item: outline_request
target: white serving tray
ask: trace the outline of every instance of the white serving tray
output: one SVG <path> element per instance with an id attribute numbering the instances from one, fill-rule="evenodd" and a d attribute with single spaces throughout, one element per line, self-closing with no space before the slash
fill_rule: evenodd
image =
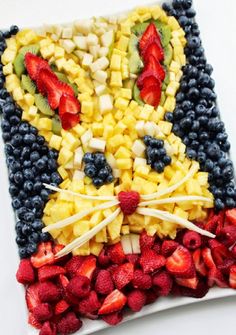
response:
<path id="1" fill-rule="evenodd" d="M 6 324 L 12 323 L 12 316 L 13 312 L 15 325 L 11 325 L 11 329 L 17 329 L 17 332 L 8 333 L 4 327 L 6 335 L 24 334 L 29 335 L 38 335 L 38 331 L 27 325 L 27 313 L 23 288 L 15 281 L 15 274 L 19 261 L 17 249 L 15 242 L 15 233 L 14 229 L 15 221 L 14 214 L 11 207 L 11 199 L 8 190 L 8 185 L 7 168 L 5 162 L 4 148 L 2 139 L 0 133 L 0 185 L 1 189 L 0 194 L 0 264 L 5 266 L 5 272 L 9 275 L 0 279 L 0 296 L 4 301 L 4 306 L 0 306 L 0 315 L 6 315 Z M 78 7 L 78 11 L 68 9 L 66 12 L 63 7 L 59 10 L 58 16 L 51 15 L 52 11 L 43 10 L 33 14 L 37 17 L 30 15 L 28 11 L 22 11 L 22 15 L 11 21 L 10 22 L 8 17 L 4 17 L 2 24 L 7 27 L 12 23 L 18 24 L 22 27 L 40 25 L 46 22 L 51 24 L 72 21 L 76 19 L 87 18 L 94 16 L 103 16 L 114 15 L 114 13 L 124 13 L 138 6 L 162 3 L 164 1 L 128 0 L 91 0 L 81 6 L 81 1 L 77 0 Z M 122 323 L 133 320 L 162 311 L 190 304 L 233 296 L 236 296 L 236 290 L 226 289 L 212 288 L 204 298 L 198 299 L 183 297 L 172 297 L 160 298 L 154 303 L 143 308 L 141 312 L 137 313 L 128 313 Z M 100 330 L 108 328 L 110 326 L 101 320 L 94 321 L 86 319 L 82 328 L 74 335 L 81 335 L 92 334 Z M 235 137 L 232 123 L 233 119 L 229 117 L 231 111 L 224 110 L 223 119 L 226 124 L 226 128 L 231 134 L 231 144 Z M 233 160 L 236 164 L 236 148 L 233 146 Z M 16 13 L 19 1 L 14 3 Z M 3 3 L 13 3 L 15 0 L 11 0 Z M 6 313 L 5 310 L 11 310 L 11 313 Z M 203 45 L 207 50 L 207 47 L 203 40 Z M 229 108 L 232 107 L 228 104 L 224 104 Z M 221 84 L 216 81 L 217 87 Z M 46 4 L 47 0 L 41 0 Z M 54 5 L 58 5 L 57 0 Z M 76 1 L 71 1 L 74 5 Z M 204 30 L 201 35 L 205 35 Z M 206 50 L 206 55 L 208 58 L 208 53 Z M 220 101 L 221 103 L 221 96 L 219 96 Z"/>

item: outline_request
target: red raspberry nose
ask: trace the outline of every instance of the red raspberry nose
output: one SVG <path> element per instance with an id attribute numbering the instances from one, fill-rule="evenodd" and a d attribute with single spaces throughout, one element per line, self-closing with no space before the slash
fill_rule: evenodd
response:
<path id="1" fill-rule="evenodd" d="M 129 215 L 133 214 L 136 210 L 140 201 L 140 196 L 138 192 L 134 191 L 130 191 L 124 192 L 126 191 L 122 191 L 118 194 L 118 198 L 120 202 L 120 207 L 122 211 L 125 215 Z"/>

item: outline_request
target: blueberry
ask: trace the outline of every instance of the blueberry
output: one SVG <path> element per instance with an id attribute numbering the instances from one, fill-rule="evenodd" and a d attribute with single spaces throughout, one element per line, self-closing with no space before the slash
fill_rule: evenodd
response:
<path id="1" fill-rule="evenodd" d="M 171 9 L 172 8 L 171 4 L 167 3 L 163 3 L 162 7 L 165 12 L 166 10 L 167 14 Z"/>
<path id="2" fill-rule="evenodd" d="M 19 30 L 18 26 L 14 25 L 13 24 L 10 28 L 10 34 L 13 35 L 17 34 L 17 33 Z"/>
<path id="3" fill-rule="evenodd" d="M 29 236 L 32 232 L 32 228 L 31 224 L 27 223 L 24 223 L 22 227 L 22 232 L 25 236 Z"/>
<path id="4" fill-rule="evenodd" d="M 34 184 L 33 188 L 35 192 L 40 193 L 38 192 L 42 192 L 41 191 L 43 187 L 43 186 L 42 182 L 38 181 L 37 180 Z"/>
<path id="5" fill-rule="evenodd" d="M 199 162 L 201 164 L 205 163 L 206 159 L 206 154 L 203 152 L 199 152 L 201 153 L 198 153 L 197 159 Z"/>
<path id="6" fill-rule="evenodd" d="M 197 133 L 193 132 L 190 132 L 188 136 L 189 136 L 189 139 L 194 140 L 196 140 L 198 137 Z"/>
<path id="7" fill-rule="evenodd" d="M 226 188 L 226 194 L 228 197 L 232 197 L 235 198 L 236 196 L 236 191 L 235 187 L 230 187 L 230 186 Z"/>
<path id="8" fill-rule="evenodd" d="M 198 104 L 197 106 L 196 104 L 195 111 L 198 116 L 201 116 L 205 114 L 206 112 L 206 107 L 204 105 L 200 104 Z"/>
<path id="9" fill-rule="evenodd" d="M 192 87 L 192 89 L 191 87 L 188 93 L 187 96 L 191 101 L 196 101 L 198 98 L 200 94 L 198 89 L 194 87 Z"/>
<path id="10" fill-rule="evenodd" d="M 32 243 L 32 242 L 27 245 L 27 251 L 29 255 L 30 253 L 30 255 L 36 252 L 37 250 L 37 244 L 36 243 Z"/>
<path id="11" fill-rule="evenodd" d="M 183 15 L 181 17 L 180 15 L 178 22 L 179 20 L 179 23 L 183 28 L 188 25 L 189 21 L 187 17 Z"/>
<path id="12" fill-rule="evenodd" d="M 209 88 L 207 87 L 205 87 L 201 89 L 201 95 L 202 97 L 207 99 L 214 100 L 216 97 L 215 93 Z"/>
<path id="13" fill-rule="evenodd" d="M 158 149 L 157 157 L 159 158 L 163 158 L 166 154 L 166 149 L 165 148 L 162 148 Z"/>
<path id="14" fill-rule="evenodd" d="M 34 152 L 31 152 L 30 156 L 30 160 L 33 162 L 35 162 L 39 160 L 40 158 L 40 156 L 38 152 L 36 151 L 32 151 Z"/>
<path id="15" fill-rule="evenodd" d="M 187 148 L 187 149 L 186 153 L 189 158 L 192 159 L 196 159 L 197 155 L 197 152 L 194 150 L 190 148 Z"/>
<path id="16" fill-rule="evenodd" d="M 208 159 L 207 159 L 205 163 L 205 170 L 208 172 L 212 171 L 214 167 L 214 164 L 212 160 Z"/>
<path id="17" fill-rule="evenodd" d="M 220 199 L 223 197 L 223 193 L 221 188 L 214 188 L 216 189 L 212 190 L 212 194 L 213 193 L 215 198 L 220 198 Z"/>
<path id="18" fill-rule="evenodd" d="M 21 185 L 23 183 L 24 179 L 23 175 L 21 171 L 17 171 L 14 176 L 14 180 L 16 184 Z"/>
<path id="19" fill-rule="evenodd" d="M 162 148 L 164 145 L 164 141 L 159 139 L 153 138 L 151 138 L 149 144 L 152 148 Z"/>
<path id="20" fill-rule="evenodd" d="M 18 187 L 16 185 L 12 184 L 9 186 L 9 192 L 12 197 L 17 195 L 19 191 Z"/>
<path id="21" fill-rule="evenodd" d="M 219 145 L 215 143 L 212 143 L 207 149 L 207 153 L 209 157 L 213 159 L 217 159 L 220 158 L 221 152 Z"/>
<path id="22" fill-rule="evenodd" d="M 39 135 L 38 135 L 36 139 L 37 140 L 37 144 L 41 145 L 40 146 L 44 144 L 45 142 L 45 140 L 43 136 Z"/>
<path id="23" fill-rule="evenodd" d="M 227 159 L 225 157 L 221 157 L 218 161 L 218 165 L 222 168 L 223 167 L 227 164 Z"/>
<path id="24" fill-rule="evenodd" d="M 5 103 L 3 109 L 3 115 L 8 117 L 14 114 L 15 108 L 14 104 L 12 103 Z"/>
<path id="25" fill-rule="evenodd" d="M 104 181 L 100 178 L 97 177 L 93 178 L 93 183 L 95 187 L 99 187 L 103 185 Z"/>
<path id="26" fill-rule="evenodd" d="M 85 164 L 89 163 L 93 163 L 94 161 L 94 154 L 92 153 L 87 152 L 89 153 L 85 153 L 83 157 L 83 161 Z"/>
<path id="27" fill-rule="evenodd" d="M 14 148 L 13 153 L 14 157 L 19 158 L 20 158 L 21 154 L 21 148 Z"/>
<path id="28" fill-rule="evenodd" d="M 31 181 L 28 180 L 24 182 L 23 188 L 25 192 L 30 193 L 34 190 L 33 189 L 34 185 L 32 181 Z"/>
<path id="29" fill-rule="evenodd" d="M 105 181 L 109 174 L 109 172 L 107 168 L 105 167 L 101 169 L 98 173 L 98 178 L 99 178 Z"/>
<path id="30" fill-rule="evenodd" d="M 219 142 L 225 142 L 227 140 L 228 136 L 226 133 L 218 133 L 216 137 L 216 140 Z"/>
<path id="31" fill-rule="evenodd" d="M 24 146 L 23 150 L 22 148 L 21 156 L 24 160 L 27 159 L 29 159 L 31 150 L 30 147 L 26 146 Z"/>
<path id="32" fill-rule="evenodd" d="M 149 147 L 150 141 L 152 138 L 151 136 L 147 135 L 146 134 L 143 138 L 144 143 L 147 147 L 148 145 Z"/>
<path id="33" fill-rule="evenodd" d="M 198 120 L 194 120 L 192 124 L 192 128 L 191 126 L 192 131 L 198 131 L 200 127 L 200 124 Z"/>
<path id="34" fill-rule="evenodd" d="M 196 11 L 192 8 L 190 8 L 186 10 L 186 15 L 188 18 L 192 18 L 196 16 Z"/>
<path id="35" fill-rule="evenodd" d="M 175 120 L 179 120 L 183 118 L 184 116 L 184 111 L 182 109 L 178 108 L 176 108 L 173 114 Z"/>
<path id="36" fill-rule="evenodd" d="M 43 148 L 36 142 L 34 142 L 31 147 L 32 152 L 33 151 L 42 152 L 41 148 Z"/>
<path id="37" fill-rule="evenodd" d="M 57 161 L 54 159 L 49 159 L 48 162 L 48 169 L 51 171 L 55 171 L 57 168 Z"/>
<path id="38" fill-rule="evenodd" d="M 10 133 L 12 136 L 13 138 L 13 135 L 18 134 L 18 130 L 19 128 L 17 124 L 16 126 L 12 126 L 10 132 Z"/>
<path id="39" fill-rule="evenodd" d="M 36 127 L 32 126 L 30 126 L 30 131 L 32 134 L 37 135 L 38 133 L 38 131 Z"/>
<path id="40" fill-rule="evenodd" d="M 216 198 L 215 201 L 215 207 L 217 210 L 221 210 L 225 208 L 223 207 L 225 207 L 223 202 L 220 198 Z"/>
<path id="41" fill-rule="evenodd" d="M 94 154 L 94 163 L 96 167 L 102 167 L 104 166 L 106 162 L 106 158 L 105 158 L 104 154 L 98 152 Z"/>
<path id="42" fill-rule="evenodd" d="M 15 226 L 15 230 L 17 234 L 17 235 L 21 236 L 22 234 L 22 228 L 23 226 L 22 221 L 18 221 Z"/>
<path id="43" fill-rule="evenodd" d="M 108 184 L 113 182 L 114 180 L 114 178 L 112 174 L 109 174 L 106 179 L 106 183 L 108 183 Z"/>
<path id="44" fill-rule="evenodd" d="M 186 80 L 182 80 L 180 83 L 180 91 L 182 92 L 186 92 L 188 89 L 188 82 Z"/>
<path id="45" fill-rule="evenodd" d="M 189 10 L 187 9 L 191 8 L 192 4 L 192 0 L 182 0 L 182 4 L 184 9 Z"/>
<path id="46" fill-rule="evenodd" d="M 34 213 L 32 211 L 28 211 L 30 212 L 25 213 L 24 217 L 24 221 L 28 223 L 32 223 L 34 221 L 35 217 Z"/>
<path id="47" fill-rule="evenodd" d="M 222 176 L 224 180 L 228 181 L 232 179 L 233 179 L 234 175 L 234 172 L 232 166 L 227 166 L 223 169 L 222 174 Z"/>
<path id="48" fill-rule="evenodd" d="M 44 202 L 45 201 L 46 202 L 47 201 L 50 194 L 49 190 L 43 189 L 42 191 L 41 189 L 40 195 Z"/>
<path id="49" fill-rule="evenodd" d="M 176 102 L 179 103 L 184 101 L 185 97 L 184 93 L 180 92 L 178 94 L 177 92 L 176 98 Z"/>
<path id="50" fill-rule="evenodd" d="M 165 115 L 165 120 L 169 122 L 173 122 L 174 116 L 173 118 L 173 113 L 171 112 L 166 112 Z"/>
<path id="51" fill-rule="evenodd" d="M 36 136 L 34 134 L 30 133 L 31 134 L 25 134 L 23 140 L 25 144 L 27 144 L 32 145 L 36 140 Z"/>
<path id="52" fill-rule="evenodd" d="M 19 249 L 19 255 L 21 259 L 28 258 L 30 254 L 29 255 L 28 251 L 26 247 L 22 247 L 20 248 Z"/>
<path id="53" fill-rule="evenodd" d="M 229 197 L 227 197 L 226 200 L 226 206 L 229 208 L 235 208 L 236 204 L 235 200 L 233 198 Z"/>
<path id="54" fill-rule="evenodd" d="M 29 129 L 29 124 L 25 122 L 21 122 L 21 124 L 19 126 L 19 133 L 22 135 L 24 135 L 28 133 Z"/>
<path id="55" fill-rule="evenodd" d="M 172 5 L 174 9 L 177 9 L 182 8 L 182 2 L 184 1 L 180 0 L 173 0 L 173 1 Z"/>
<path id="56" fill-rule="evenodd" d="M 40 196 L 37 195 L 33 197 L 32 200 L 33 207 L 36 209 L 41 209 L 43 205 L 43 202 Z"/>
<path id="57" fill-rule="evenodd" d="M 21 169 L 21 165 L 18 161 L 14 160 L 14 162 L 13 160 L 9 166 L 11 171 L 11 172 L 15 173 Z M 9 162 L 9 159 L 12 157 L 10 156 L 7 161 Z"/>
<path id="58" fill-rule="evenodd" d="M 11 116 L 9 120 L 11 125 L 18 125 L 20 122 L 20 117 L 19 117 L 15 115 L 14 115 L 12 116 Z"/>
<path id="59" fill-rule="evenodd" d="M 160 161 L 156 161 L 158 162 L 154 162 L 153 167 L 156 172 L 161 173 L 164 171 L 164 167 L 165 167 L 164 163 Z"/>
<path id="60" fill-rule="evenodd" d="M 43 173 L 40 178 L 40 181 L 43 183 L 50 184 L 51 180 L 52 182 L 53 183 L 54 183 L 54 173 L 52 174 L 53 176 L 50 177 L 47 173 Z"/>
<path id="61" fill-rule="evenodd" d="M 185 145 L 188 146 L 190 143 L 190 138 L 189 140 L 188 136 L 185 136 L 182 140 Z"/>
<path id="62" fill-rule="evenodd" d="M 36 233 L 37 232 L 32 232 L 28 239 L 30 243 L 34 243 L 32 244 L 39 242 L 40 240 L 40 234 Z"/>
<path id="63" fill-rule="evenodd" d="M 58 152 L 56 150 L 52 149 L 51 148 L 48 152 L 48 157 L 51 158 L 57 159 L 58 157 Z M 46 148 L 48 147 L 44 146 L 41 148 L 45 148 L 48 149 Z"/>
<path id="64" fill-rule="evenodd" d="M 46 232 L 47 233 L 41 233 L 40 235 L 40 239 L 42 242 L 46 242 L 50 240 L 51 239 L 50 234 Z"/>
<path id="65" fill-rule="evenodd" d="M 20 200 L 24 200 L 27 199 L 27 195 L 24 190 L 20 190 L 18 196 L 18 197 Z"/>
<path id="66" fill-rule="evenodd" d="M 231 146 L 229 141 L 227 141 L 221 145 L 221 149 L 225 152 L 228 152 L 229 151 Z"/>
<path id="67" fill-rule="evenodd" d="M 35 163 L 34 165 L 38 171 L 45 171 L 46 169 L 46 164 L 45 160 L 42 159 L 42 158 L 36 157 L 39 158 Z"/>
<path id="68" fill-rule="evenodd" d="M 201 115 L 203 116 L 199 116 L 198 120 L 200 124 L 200 125 L 205 126 L 207 125 L 209 120 L 208 120 L 207 116 Z"/>
<path id="69" fill-rule="evenodd" d="M 192 109 L 193 107 L 193 103 L 191 101 L 187 100 L 185 100 L 184 102 L 183 100 L 182 106 L 181 104 L 183 111 L 185 111 L 186 112 Z"/>
<path id="70" fill-rule="evenodd" d="M 190 117 L 188 118 L 192 119 L 193 122 L 196 116 L 194 111 L 192 110 L 191 110 L 186 113 L 186 117 Z"/>
<path id="71" fill-rule="evenodd" d="M 17 236 L 16 238 L 16 242 L 18 246 L 25 246 L 27 242 L 27 239 L 23 237 Z"/>
<path id="72" fill-rule="evenodd" d="M 34 220 L 32 224 L 32 228 L 36 231 L 38 231 L 42 229 L 43 228 L 43 224 L 41 220 L 37 219 L 35 220 Z"/>
<path id="73" fill-rule="evenodd" d="M 172 160 L 170 156 L 166 155 L 167 156 L 164 156 L 162 160 L 165 166 L 166 166 L 170 165 Z"/>
<path id="74" fill-rule="evenodd" d="M 5 118 L 3 121 L 2 119 L 1 127 L 3 131 L 3 132 L 7 132 L 10 131 L 11 127 L 9 121 L 8 122 Z"/>
<path id="75" fill-rule="evenodd" d="M 33 173 L 32 169 L 26 168 L 23 172 L 24 178 L 27 180 L 34 180 L 35 177 Z"/>
<path id="76" fill-rule="evenodd" d="M 185 130 L 190 129 L 191 125 L 192 125 L 192 121 L 191 118 L 186 117 L 184 118 L 180 121 L 180 127 Z"/>
<path id="77" fill-rule="evenodd" d="M 32 209 L 33 208 L 33 204 L 32 203 L 31 198 L 29 198 L 24 201 L 24 206 L 29 209 Z"/>
<path id="78" fill-rule="evenodd" d="M 214 166 L 213 171 L 212 170 L 214 178 L 216 179 L 221 177 L 221 170 L 219 166 Z"/>
<path id="79" fill-rule="evenodd" d="M 50 176 L 52 183 L 53 183 L 57 185 L 60 185 L 58 184 L 62 183 L 62 179 L 59 173 L 58 172 L 54 172 L 51 174 L 51 178 Z"/>
<path id="80" fill-rule="evenodd" d="M 17 215 L 20 220 L 23 220 L 24 218 L 25 213 L 27 212 L 27 208 L 23 206 L 24 207 L 20 207 L 17 211 Z"/>
<path id="81" fill-rule="evenodd" d="M 205 68 L 205 72 L 210 75 L 211 75 L 213 71 L 213 67 L 209 64 L 206 64 Z"/>

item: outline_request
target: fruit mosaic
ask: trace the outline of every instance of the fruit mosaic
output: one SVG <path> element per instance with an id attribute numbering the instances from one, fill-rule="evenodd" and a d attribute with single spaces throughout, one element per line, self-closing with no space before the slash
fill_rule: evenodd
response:
<path id="1" fill-rule="evenodd" d="M 217 106 L 211 67 L 206 60 L 191 0 L 174 0 L 172 5 L 155 6 L 139 8 L 122 17 L 99 18 L 77 21 L 69 25 L 44 26 L 35 30 L 29 29 L 20 30 L 15 26 L 0 34 L 1 69 L 0 82 L 0 109 L 2 113 L 1 124 L 10 181 L 9 191 L 12 196 L 12 205 L 17 217 L 16 231 L 21 261 L 17 273 L 17 280 L 26 286 L 26 300 L 29 313 L 29 324 L 39 329 L 39 335 L 72 334 L 82 327 L 81 317 L 96 319 L 100 318 L 112 326 L 122 321 L 124 312 L 127 307 L 134 312 L 140 311 L 143 306 L 157 300 L 159 296 L 180 295 L 202 298 L 212 286 L 236 288 L 236 230 L 236 194 L 233 165 L 228 156 L 230 146 Z"/>

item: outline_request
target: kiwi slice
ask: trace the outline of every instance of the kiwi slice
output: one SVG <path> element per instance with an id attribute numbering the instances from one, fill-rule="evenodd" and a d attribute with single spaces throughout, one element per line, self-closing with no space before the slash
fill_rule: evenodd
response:
<path id="1" fill-rule="evenodd" d="M 25 46 L 20 49 L 19 51 L 20 55 L 21 53 L 24 57 L 26 53 L 29 52 L 36 55 L 39 53 L 40 48 L 39 44 L 30 44 L 32 45 Z"/>
<path id="2" fill-rule="evenodd" d="M 58 115 L 55 115 L 52 119 L 52 132 L 57 135 L 61 135 L 61 130 L 62 128 L 60 119 Z"/>
<path id="3" fill-rule="evenodd" d="M 164 49 L 164 54 L 165 56 L 164 61 L 164 65 L 167 66 L 170 64 L 173 57 L 173 50 L 170 44 L 168 44 Z"/>
<path id="4" fill-rule="evenodd" d="M 21 85 L 23 89 L 33 95 L 35 94 L 36 90 L 36 86 L 32 80 L 31 80 L 29 76 L 25 75 L 22 75 L 21 78 Z"/>
<path id="5" fill-rule="evenodd" d="M 126 79 L 123 83 L 124 88 L 125 88 L 133 90 L 134 84 L 135 84 L 135 80 L 133 79 Z"/>
<path id="6" fill-rule="evenodd" d="M 142 69 L 143 67 L 143 63 L 137 50 L 136 51 L 132 53 L 129 59 L 129 66 L 130 72 L 134 74 L 138 74 Z"/>
<path id="7" fill-rule="evenodd" d="M 164 105 L 166 98 L 166 96 L 164 92 L 162 91 L 161 95 L 160 104 L 162 107 Z"/>
<path id="8" fill-rule="evenodd" d="M 144 32 L 150 23 L 151 22 L 150 20 L 145 22 L 139 23 L 138 23 L 131 28 L 131 32 L 137 36 L 140 37 Z"/>
<path id="9" fill-rule="evenodd" d="M 140 96 L 140 91 L 137 85 L 137 83 L 135 83 L 133 89 L 133 97 L 136 102 L 140 105 L 143 106 L 144 104 L 144 103 Z"/>
<path id="10" fill-rule="evenodd" d="M 138 49 L 138 44 L 139 40 L 137 36 L 135 34 L 131 34 L 129 43 L 128 48 L 129 53 L 132 54 L 132 53 L 137 51 Z"/>
<path id="11" fill-rule="evenodd" d="M 16 57 L 13 63 L 14 67 L 14 70 L 17 76 L 20 78 L 23 73 L 25 72 L 24 55 L 23 55 L 19 53 Z"/>
<path id="12" fill-rule="evenodd" d="M 78 96 L 78 88 L 76 84 L 72 83 L 71 84 L 67 77 L 64 73 L 62 73 L 55 71 L 57 72 L 54 72 L 60 81 L 61 81 L 68 84 L 70 86 L 71 86 L 74 92 L 75 96 Z"/>
<path id="13" fill-rule="evenodd" d="M 40 94 L 35 94 L 35 104 L 41 113 L 42 113 L 49 116 L 53 116 L 55 114 L 53 110 L 50 107 L 46 99 Z"/>
<path id="14" fill-rule="evenodd" d="M 159 30 L 161 34 L 161 37 L 162 45 L 164 48 L 170 43 L 171 37 L 171 29 L 168 25 L 162 24 L 161 28 Z"/>

